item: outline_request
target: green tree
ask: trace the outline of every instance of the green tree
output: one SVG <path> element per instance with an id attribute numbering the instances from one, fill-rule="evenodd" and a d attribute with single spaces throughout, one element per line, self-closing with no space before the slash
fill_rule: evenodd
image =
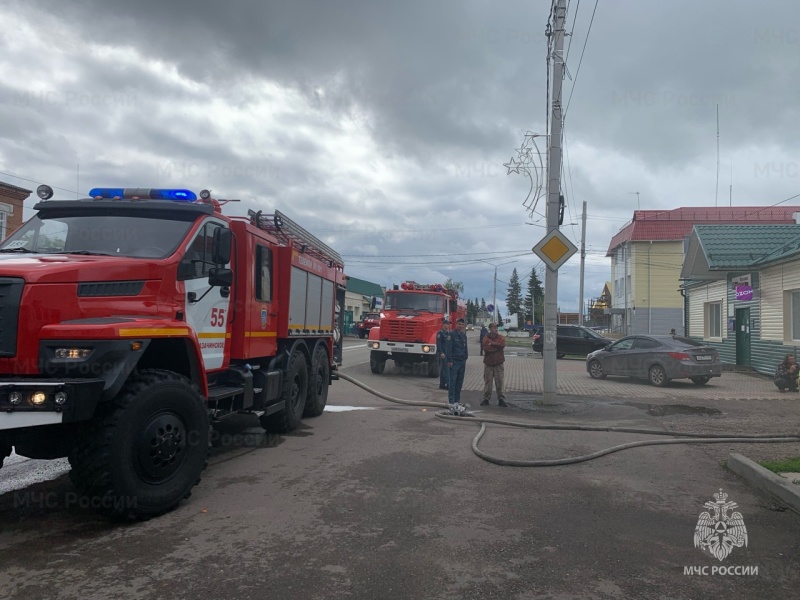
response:
<path id="1" fill-rule="evenodd" d="M 508 285 L 506 299 L 507 311 L 509 315 L 517 314 L 521 316 L 523 311 L 523 305 L 524 301 L 522 296 L 520 280 L 516 268 L 514 268 L 511 275 Z"/>
<path id="2" fill-rule="evenodd" d="M 463 282 L 457 281 L 451 280 L 453 279 L 448 278 L 444 285 L 445 289 L 459 291 L 457 292 L 464 293 L 464 287 Z"/>
<path id="3" fill-rule="evenodd" d="M 528 282 L 528 288 L 525 300 L 526 321 L 530 320 L 534 323 L 543 323 L 543 317 L 544 306 L 543 297 L 543 290 L 535 268 L 531 270 Z"/>

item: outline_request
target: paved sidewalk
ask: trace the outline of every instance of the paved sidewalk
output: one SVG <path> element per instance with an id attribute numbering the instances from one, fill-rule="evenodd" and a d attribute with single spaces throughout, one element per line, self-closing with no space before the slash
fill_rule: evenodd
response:
<path id="1" fill-rule="evenodd" d="M 557 361 L 558 375 L 557 382 L 559 394 L 575 396 L 611 397 L 629 399 L 673 399 L 692 400 L 705 399 L 752 400 L 776 399 L 785 400 L 796 399 L 800 404 L 800 394 L 780 393 L 769 378 L 755 373 L 723 373 L 721 377 L 712 379 L 705 386 L 697 386 L 689 380 L 676 380 L 661 388 L 654 387 L 647 382 L 626 377 L 609 377 L 604 380 L 593 380 L 586 371 L 584 358 L 564 358 Z M 528 352 L 523 348 L 508 347 L 506 351 L 505 376 L 505 387 L 507 392 L 524 392 L 541 394 L 543 390 L 543 373 L 544 361 L 541 355 Z M 483 369 L 482 360 L 476 342 L 471 344 L 463 389 L 470 391 L 483 391 Z"/>

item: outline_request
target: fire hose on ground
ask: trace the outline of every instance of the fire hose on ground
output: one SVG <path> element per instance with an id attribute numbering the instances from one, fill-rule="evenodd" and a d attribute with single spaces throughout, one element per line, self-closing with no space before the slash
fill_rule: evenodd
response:
<path id="1" fill-rule="evenodd" d="M 648 446 L 696 443 L 800 443 L 800 435 L 794 433 L 743 435 L 676 432 L 634 428 L 578 425 L 540 424 L 477 416 L 460 409 L 450 410 L 448 404 L 439 402 L 419 401 L 396 398 L 374 389 L 346 374 L 338 372 L 339 377 L 384 400 L 403 405 L 439 408 L 444 410 L 435 413 L 436 418 L 467 424 L 480 424 L 480 429 L 472 442 L 472 450 L 480 458 L 492 463 L 505 466 L 528 467 L 539 467 L 565 465 L 589 461 L 616 452 L 632 448 Z M 505 459 L 493 456 L 481 450 L 478 445 L 485 433 L 487 423 L 520 428 L 541 430 L 603 432 L 616 433 L 628 433 L 671 437 L 665 440 L 646 440 L 631 442 L 609 447 L 590 454 L 558 459 L 524 460 Z"/>

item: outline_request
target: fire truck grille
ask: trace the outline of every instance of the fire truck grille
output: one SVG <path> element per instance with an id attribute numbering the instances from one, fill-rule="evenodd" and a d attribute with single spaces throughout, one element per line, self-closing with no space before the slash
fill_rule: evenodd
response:
<path id="1" fill-rule="evenodd" d="M 0 357 L 12 357 L 16 355 L 17 347 L 17 334 L 20 304 L 24 281 L 20 278 L 0 278 Z"/>
<path id="2" fill-rule="evenodd" d="M 393 320 L 383 319 L 380 324 L 381 330 L 381 338 L 391 341 L 422 342 L 423 324 L 419 322 L 409 319 L 401 319 Z"/>

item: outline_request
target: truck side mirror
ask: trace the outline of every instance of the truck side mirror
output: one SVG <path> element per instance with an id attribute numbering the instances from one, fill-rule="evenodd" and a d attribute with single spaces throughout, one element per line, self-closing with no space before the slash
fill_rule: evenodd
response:
<path id="1" fill-rule="evenodd" d="M 209 269 L 209 277 L 208 282 L 211 287 L 231 287 L 233 280 L 233 273 L 231 269 L 215 267 Z"/>
<path id="2" fill-rule="evenodd" d="M 212 262 L 216 265 L 225 265 L 229 263 L 231 257 L 232 235 L 229 229 L 222 227 L 218 227 L 214 230 L 212 246 Z"/>

